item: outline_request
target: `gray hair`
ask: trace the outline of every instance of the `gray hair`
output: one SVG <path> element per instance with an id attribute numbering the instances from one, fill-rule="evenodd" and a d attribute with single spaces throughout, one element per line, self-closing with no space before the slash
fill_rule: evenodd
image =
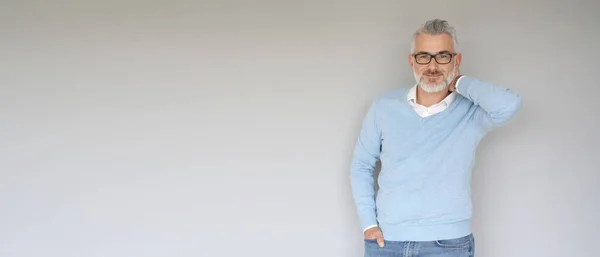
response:
<path id="1" fill-rule="evenodd" d="M 458 43 L 455 29 L 445 20 L 436 19 L 432 19 L 427 21 L 413 34 L 410 53 L 414 53 L 415 49 L 415 40 L 417 36 L 421 34 L 436 35 L 440 34 L 445 33 L 449 35 L 453 41 L 453 45 L 456 52 L 458 52 Z"/>

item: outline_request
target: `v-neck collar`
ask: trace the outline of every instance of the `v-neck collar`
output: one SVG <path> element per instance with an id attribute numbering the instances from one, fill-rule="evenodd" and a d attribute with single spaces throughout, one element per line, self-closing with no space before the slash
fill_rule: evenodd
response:
<path id="1" fill-rule="evenodd" d="M 409 89 L 406 98 L 408 102 L 411 102 L 417 105 L 421 105 L 417 103 L 417 89 L 418 85 L 415 85 Z M 457 96 L 457 92 L 455 91 L 453 92 L 452 92 L 447 96 L 440 102 L 434 105 L 431 106 L 434 106 L 440 104 L 446 104 L 448 107 L 455 100 Z"/>
<path id="2" fill-rule="evenodd" d="M 462 102 L 463 98 L 456 95 L 455 98 L 449 105 L 445 110 L 439 113 L 431 115 L 426 117 L 422 117 L 416 113 L 412 106 L 410 104 L 408 99 L 409 99 L 410 90 L 406 90 L 406 91 L 403 95 L 402 101 L 403 105 L 409 109 L 408 111 L 412 114 L 410 116 L 417 118 L 419 121 L 428 123 L 433 121 L 436 120 L 445 118 L 449 113 L 453 111 L 460 102 Z M 455 93 L 457 92 L 452 92 Z"/>

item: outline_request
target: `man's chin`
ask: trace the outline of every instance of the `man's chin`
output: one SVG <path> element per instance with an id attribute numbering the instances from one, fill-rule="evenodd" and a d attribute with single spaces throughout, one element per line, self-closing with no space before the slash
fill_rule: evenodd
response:
<path id="1" fill-rule="evenodd" d="M 420 86 L 422 90 L 428 93 L 438 93 L 448 89 L 446 84 L 430 85 L 423 83 L 422 83 L 418 86 Z"/>

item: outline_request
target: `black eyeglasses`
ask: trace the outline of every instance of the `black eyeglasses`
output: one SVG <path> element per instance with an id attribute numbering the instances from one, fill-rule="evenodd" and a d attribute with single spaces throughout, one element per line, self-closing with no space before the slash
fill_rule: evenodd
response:
<path id="1" fill-rule="evenodd" d="M 433 58 L 434 59 L 435 59 L 438 64 L 446 64 L 450 63 L 452 59 L 458 53 L 442 52 L 438 53 L 434 55 L 428 53 L 420 52 L 421 53 L 413 54 L 413 56 L 415 60 L 418 64 L 429 64 Z"/>

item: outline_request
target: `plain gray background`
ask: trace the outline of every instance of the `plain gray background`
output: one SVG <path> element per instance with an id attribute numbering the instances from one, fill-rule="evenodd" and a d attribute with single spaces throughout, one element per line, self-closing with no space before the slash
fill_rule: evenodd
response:
<path id="1" fill-rule="evenodd" d="M 0 257 L 284 256 L 289 257 L 324 256 L 362 257 L 363 242 L 349 187 L 349 165 L 360 122 L 370 101 L 380 93 L 415 83 L 407 61 L 411 33 L 426 20 L 436 17 L 446 19 L 457 28 L 464 74 L 509 87 L 523 96 L 523 109 L 514 121 L 489 135 L 480 146 L 473 178 L 474 224 L 477 257 L 598 256 L 600 193 L 599 79 L 600 1 L 187 1 L 14 1 L 0 2 Z"/>

